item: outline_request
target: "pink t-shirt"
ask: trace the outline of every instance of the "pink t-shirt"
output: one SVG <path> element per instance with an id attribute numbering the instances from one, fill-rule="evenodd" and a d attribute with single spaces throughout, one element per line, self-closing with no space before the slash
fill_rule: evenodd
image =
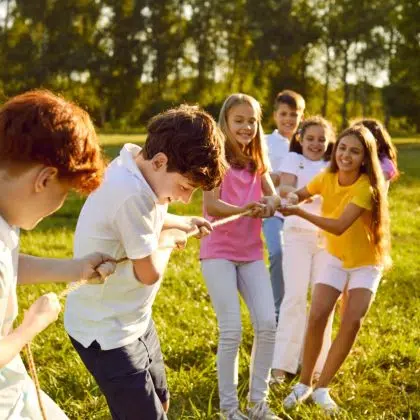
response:
<path id="1" fill-rule="evenodd" d="M 383 155 L 380 158 L 380 162 L 382 170 L 387 181 L 389 180 L 392 181 L 392 180 L 396 175 L 397 171 L 395 166 L 393 162 L 387 156 Z"/>
<path id="2" fill-rule="evenodd" d="M 213 259 L 217 258 L 235 261 L 254 261 L 263 259 L 263 246 L 261 236 L 261 230 L 262 226 L 261 219 L 246 217 L 242 217 L 237 220 L 228 223 L 215 228 L 213 232 L 201 240 L 200 259 Z M 257 173 L 253 174 L 246 169 L 240 169 L 230 168 L 222 181 L 220 192 L 220 199 L 230 204 L 242 206 L 252 201 L 256 201 L 260 200 L 262 196 L 261 175 Z M 204 217 L 210 221 L 218 219 L 210 216 L 204 211 Z"/>

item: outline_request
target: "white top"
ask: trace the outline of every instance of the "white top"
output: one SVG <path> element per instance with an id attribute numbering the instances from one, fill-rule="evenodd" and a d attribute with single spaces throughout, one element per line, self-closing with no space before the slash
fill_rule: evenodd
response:
<path id="1" fill-rule="evenodd" d="M 282 172 L 291 174 L 297 176 L 297 189 L 300 189 L 306 186 L 312 178 L 322 171 L 328 166 L 328 162 L 323 160 L 313 161 L 308 159 L 302 155 L 294 152 L 289 152 L 284 160 Z M 297 216 L 290 216 L 285 218 L 284 229 L 292 228 L 297 228 L 313 230 L 319 230 L 316 226 L 304 219 Z M 303 209 L 313 214 L 320 215 L 321 210 L 322 198 L 318 196 L 312 198 L 310 202 L 301 204 Z"/>
<path id="2" fill-rule="evenodd" d="M 283 162 L 285 157 L 289 151 L 289 140 L 285 137 L 280 134 L 276 128 L 271 134 L 266 136 L 266 140 L 267 144 L 269 161 L 270 165 L 270 172 L 283 172 Z M 275 215 L 276 217 L 283 218 L 282 214 L 276 211 Z M 279 188 L 276 188 L 277 193 L 279 194 Z"/>
<path id="3" fill-rule="evenodd" d="M 95 339 L 104 350 L 121 347 L 132 342 L 145 333 L 151 318 L 152 306 L 157 292 L 161 284 L 161 280 L 150 286 L 144 285 L 135 278 L 131 259 L 140 259 L 152 254 L 158 248 L 158 241 L 167 210 L 167 205 L 157 204 L 157 197 L 143 176 L 134 159 L 142 149 L 138 146 L 133 144 L 125 144 L 119 155 L 110 165 L 106 171 L 104 181 L 100 187 L 87 198 L 79 217 L 75 233 L 74 252 L 75 257 L 80 257 L 95 251 L 103 252 L 117 259 L 127 256 L 130 260 L 119 264 L 114 274 L 109 277 L 103 285 L 84 285 L 68 295 L 64 319 L 65 327 L 69 335 L 87 348 Z"/>
<path id="4" fill-rule="evenodd" d="M 41 415 L 39 409 L 36 395 L 32 381 L 28 375 L 24 365 L 18 353 L 7 365 L 0 369 L 0 419 L 22 419 L 41 420 Z M 0 338 L 6 337 L 12 329 L 14 320 L 16 319 L 18 312 L 18 305 L 16 292 L 19 249 L 19 229 L 10 226 L 0 215 Z"/>

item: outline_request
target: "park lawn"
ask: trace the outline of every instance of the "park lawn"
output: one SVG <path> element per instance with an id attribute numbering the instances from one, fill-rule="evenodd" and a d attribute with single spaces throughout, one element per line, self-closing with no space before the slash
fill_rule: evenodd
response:
<path id="1" fill-rule="evenodd" d="M 332 393 L 345 410 L 340 417 L 346 419 L 420 419 L 420 394 L 419 389 L 420 367 L 420 316 L 420 282 L 420 138 L 400 138 L 396 140 L 399 150 L 399 161 L 403 173 L 399 181 L 390 188 L 390 205 L 392 217 L 393 251 L 394 267 L 384 278 L 372 307 L 352 352 L 332 384 Z M 171 398 L 170 419 L 216 419 L 218 410 L 217 383 L 215 364 L 217 341 L 217 329 L 215 317 L 200 271 L 198 260 L 198 240 L 192 239 L 185 250 L 174 252 L 168 267 L 163 285 L 154 304 L 154 314 L 166 362 Z M 42 387 L 66 412 L 71 419 L 110 419 L 104 398 L 73 349 L 63 328 L 62 315 L 59 321 L 38 336 L 32 345 Z M 83 200 L 73 194 L 58 213 L 44 221 L 34 231 L 22 233 L 21 252 L 50 257 L 71 257 L 73 233 Z M 243 311 L 244 328 L 240 359 L 239 392 L 242 406 L 246 401 L 249 365 L 252 341 L 252 329 L 245 307 Z M 297 419 L 317 419 L 323 417 L 314 406 L 306 405 L 287 414 L 282 409 L 281 402 L 291 388 L 289 384 L 270 392 L 271 407 L 282 417 Z M 39 286 L 23 286 L 18 289 L 21 312 L 40 295 L 49 291 L 61 291 L 64 285 L 43 285 Z M 100 136 L 106 152 L 111 158 L 116 155 L 123 142 L 144 142 L 144 136 Z M 175 205 L 170 209 L 179 214 L 201 214 L 201 194 L 197 191 L 190 206 Z"/>

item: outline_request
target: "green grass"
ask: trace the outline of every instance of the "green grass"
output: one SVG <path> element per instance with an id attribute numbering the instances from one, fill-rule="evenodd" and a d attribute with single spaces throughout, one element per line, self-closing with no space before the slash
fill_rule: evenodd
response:
<path id="1" fill-rule="evenodd" d="M 400 165 L 404 175 L 390 190 L 390 201 L 392 216 L 393 250 L 394 267 L 383 279 L 377 296 L 353 350 L 332 384 L 332 392 L 345 411 L 340 418 L 349 419 L 420 419 L 420 353 L 419 313 L 420 303 L 420 138 L 397 138 Z M 215 357 L 217 342 L 216 320 L 200 272 L 198 261 L 198 242 L 192 239 L 186 250 L 173 253 L 161 290 L 154 305 L 154 317 L 158 328 L 166 363 L 171 396 L 170 419 L 217 419 L 218 402 Z M 63 408 L 71 419 L 110 419 L 104 398 L 72 348 L 63 328 L 62 316 L 59 321 L 37 337 L 32 344 L 42 388 Z M 73 234 L 82 200 L 72 195 L 59 212 L 41 223 L 34 231 L 22 234 L 21 251 L 40 256 L 71 257 Z M 245 404 L 252 337 L 249 315 L 243 310 L 244 331 L 240 357 L 240 374 L 239 387 L 241 403 Z M 281 402 L 290 388 L 288 384 L 270 394 L 271 404 L 275 411 L 285 418 L 304 419 L 324 418 L 313 406 L 304 406 L 287 414 L 282 411 Z M 20 313 L 41 294 L 51 290 L 62 290 L 64 285 L 26 286 L 19 288 Z M 101 136 L 107 155 L 115 156 L 123 142 L 142 142 L 145 136 Z M 171 210 L 181 214 L 201 214 L 201 193 L 196 193 L 191 206 L 175 205 Z"/>

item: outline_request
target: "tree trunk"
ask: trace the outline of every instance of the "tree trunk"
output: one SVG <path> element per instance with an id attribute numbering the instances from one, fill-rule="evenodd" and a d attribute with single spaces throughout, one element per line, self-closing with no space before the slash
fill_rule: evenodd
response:
<path id="1" fill-rule="evenodd" d="M 323 117 L 326 117 L 328 109 L 328 97 L 330 81 L 330 74 L 331 70 L 330 61 L 330 46 L 328 42 L 326 46 L 326 50 L 325 77 L 325 81 L 323 95 L 323 101 L 322 110 L 321 112 Z"/>
<path id="2" fill-rule="evenodd" d="M 341 108 L 341 120 L 342 118 L 341 129 L 345 129 L 348 123 L 347 107 L 347 103 L 349 99 L 349 86 L 347 82 L 347 77 L 349 64 L 348 49 L 348 43 L 346 40 L 343 47 L 344 60 L 342 72 L 343 94 L 343 102 Z"/>

